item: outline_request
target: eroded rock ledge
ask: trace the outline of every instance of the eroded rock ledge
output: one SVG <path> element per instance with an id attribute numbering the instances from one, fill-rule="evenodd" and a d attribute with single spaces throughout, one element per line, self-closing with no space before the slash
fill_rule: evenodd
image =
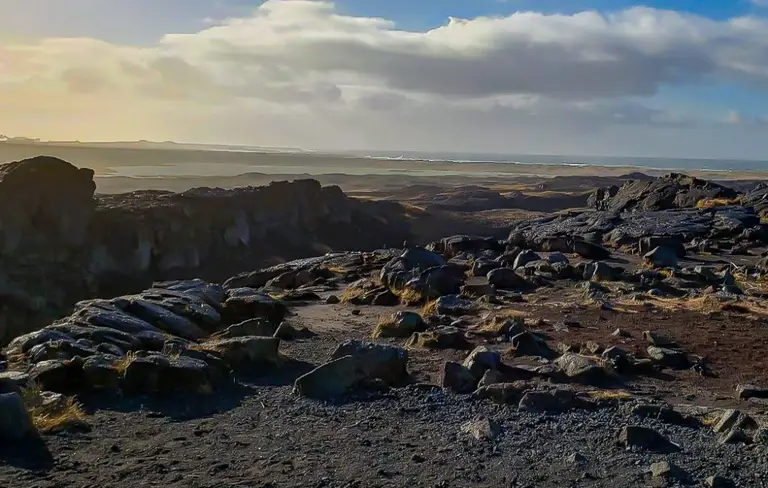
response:
<path id="1" fill-rule="evenodd" d="M 338 187 L 322 187 L 314 180 L 275 183 L 262 187 L 249 187 L 230 190 L 199 188 L 180 193 L 148 191 L 106 196 L 96 195 L 92 170 L 77 168 L 64 160 L 42 156 L 0 166 L 0 342 L 5 343 L 20 334 L 35 329 L 66 313 L 74 303 L 85 298 L 130 293 L 149 287 L 153 281 L 195 277 L 219 281 L 244 269 L 252 269 L 290 259 L 320 254 L 333 250 L 367 249 L 398 244 L 409 238 L 409 230 L 399 204 L 349 199 Z"/>

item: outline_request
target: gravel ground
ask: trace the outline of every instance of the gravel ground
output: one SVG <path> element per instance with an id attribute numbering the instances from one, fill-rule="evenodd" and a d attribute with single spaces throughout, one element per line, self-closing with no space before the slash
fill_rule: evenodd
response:
<path id="1" fill-rule="evenodd" d="M 554 416 L 519 412 L 516 407 L 498 406 L 433 389 L 410 387 L 374 397 L 353 399 L 343 404 L 325 404 L 292 396 L 289 386 L 253 387 L 245 398 L 232 393 L 209 404 L 197 404 L 190 410 L 180 405 L 130 405 L 136 411 L 118 412 L 103 408 L 95 414 L 92 432 L 48 438 L 48 446 L 56 461 L 51 468 L 31 470 L 7 466 L 0 468 L 0 487 L 99 487 L 103 486 L 256 487 L 621 487 L 656 486 L 647 471 L 652 463 L 669 460 L 687 471 L 694 486 L 702 486 L 705 478 L 719 473 L 746 487 L 768 486 L 768 465 L 765 447 L 718 444 L 710 429 L 674 426 L 631 417 L 615 406 L 592 411 L 578 410 Z M 653 427 L 683 448 L 681 452 L 669 455 L 627 450 L 616 444 L 616 431 L 627 424 Z M 498 422 L 503 430 L 497 439 L 479 441 L 461 432 L 461 425 L 481 416 Z M 585 462 L 575 464 L 568 459 L 573 453 L 584 456 Z"/>
<path id="2" fill-rule="evenodd" d="M 703 486 L 707 476 L 722 475 L 745 487 L 768 487 L 768 447 L 719 444 L 710 427 L 681 427 L 632 417 L 617 405 L 552 415 L 519 412 L 516 406 L 500 406 L 445 392 L 435 387 L 415 386 L 331 404 L 301 398 L 290 394 L 295 377 L 327 360 L 338 343 L 348 338 L 367 338 L 378 316 L 393 310 L 379 307 L 364 307 L 361 315 L 353 315 L 351 306 L 313 305 L 297 308 L 291 321 L 320 333 L 314 339 L 283 343 L 281 350 L 286 356 L 300 360 L 287 362 L 280 370 L 245 380 L 238 386 L 205 398 L 171 398 L 164 400 L 79 397 L 89 412 L 90 432 L 61 434 L 44 438 L 49 457 L 19 446 L 0 446 L 0 487 L 232 487 L 611 487 L 678 486 L 650 477 L 650 464 L 667 460 L 686 470 L 691 486 Z M 665 321 L 644 314 L 596 316 L 580 310 L 581 328 L 571 329 L 572 341 L 608 336 L 620 324 L 634 332 L 653 324 L 693 349 L 690 332 L 694 326 L 692 314 L 675 314 Z M 626 425 L 646 425 L 654 428 L 682 447 L 681 452 L 668 455 L 626 450 L 616 442 L 617 430 Z M 416 381 L 435 384 L 441 364 L 447 359 L 461 360 L 467 352 L 413 350 L 408 367 Z M 674 397 L 672 390 L 693 386 L 685 375 L 664 381 L 627 385 L 631 391 L 647 391 L 662 398 Z M 493 419 L 502 430 L 497 439 L 479 441 L 460 431 L 463 424 L 478 418 Z M 756 372 L 753 364 L 735 363 L 726 370 L 723 355 L 715 363 L 723 377 L 709 385 L 731 389 L 733 379 Z M 750 336 L 759 344 L 757 326 L 750 330 L 746 321 L 733 321 L 747 337 L 738 337 L 741 344 Z M 536 306 L 535 315 L 566 318 L 562 310 Z M 716 330 L 722 324 L 699 319 L 699 330 Z M 575 454 L 585 458 L 577 464 L 568 459 Z"/>

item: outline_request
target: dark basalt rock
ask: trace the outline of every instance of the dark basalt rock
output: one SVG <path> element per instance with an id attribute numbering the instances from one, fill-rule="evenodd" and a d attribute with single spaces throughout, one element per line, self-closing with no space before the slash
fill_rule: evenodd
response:
<path id="1" fill-rule="evenodd" d="M 617 190 L 613 189 L 601 189 L 597 191 L 590 197 L 589 202 L 594 209 L 618 212 L 627 211 L 654 211 L 678 208 L 694 208 L 700 200 L 715 199 L 729 200 L 737 198 L 738 194 L 735 190 L 707 181 L 676 173 L 672 173 L 663 177 L 648 181 L 629 181 Z"/>

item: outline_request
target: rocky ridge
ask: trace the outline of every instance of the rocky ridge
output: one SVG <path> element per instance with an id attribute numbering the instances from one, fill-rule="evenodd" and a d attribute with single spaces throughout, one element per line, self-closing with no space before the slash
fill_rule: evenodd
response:
<path id="1" fill-rule="evenodd" d="M 51 157 L 39 157 L 0 166 L 0 258 L 4 264 L 0 276 L 0 294 L 3 298 L 0 314 L 0 344 L 64 314 L 76 301 L 95 296 L 113 296 L 148 288 L 153 281 L 195 277 L 220 281 L 242 270 L 334 250 L 371 249 L 385 245 L 398 245 L 411 236 L 401 205 L 385 202 L 367 202 L 347 198 L 338 187 L 322 187 L 313 179 L 228 190 L 200 188 L 177 194 L 160 191 L 142 191 L 117 195 L 94 195 L 93 172 Z"/>

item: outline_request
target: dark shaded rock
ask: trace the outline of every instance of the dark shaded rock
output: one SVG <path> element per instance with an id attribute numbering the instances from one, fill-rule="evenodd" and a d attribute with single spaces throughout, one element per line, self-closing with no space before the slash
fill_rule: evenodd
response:
<path id="1" fill-rule="evenodd" d="M 4 393 L 0 395 L 0 439 L 7 442 L 13 442 L 31 438 L 37 438 L 39 435 L 32 421 L 32 419 L 20 395 L 16 393 Z"/>
<path id="2" fill-rule="evenodd" d="M 639 239 L 638 248 L 640 254 L 645 254 L 658 247 L 664 247 L 673 250 L 675 254 L 678 258 L 683 258 L 686 254 L 686 250 L 682 239 L 678 236 L 650 236 Z"/>
<path id="3" fill-rule="evenodd" d="M 513 264 L 512 268 L 517 269 L 523 267 L 529 263 L 541 260 L 541 256 L 531 250 L 524 250 L 519 253 L 516 258 Z"/>
<path id="4" fill-rule="evenodd" d="M 406 284 L 406 288 L 411 288 L 421 292 L 424 297 L 431 298 L 436 298 L 447 295 L 453 295 L 458 293 L 466 279 L 465 273 L 463 269 L 454 265 L 446 265 L 428 269 L 422 272 L 417 279 L 411 280 Z"/>
<path id="5" fill-rule="evenodd" d="M 338 296 L 334 295 L 330 295 L 326 298 L 325 302 L 326 304 L 330 304 L 331 305 L 340 303 L 340 300 Z"/>
<path id="6" fill-rule="evenodd" d="M 68 341 L 73 340 L 70 336 L 62 332 L 46 328 L 23 335 L 11 341 L 6 350 L 9 355 L 21 354 L 25 354 L 34 347 L 38 345 L 53 341 L 61 340 Z"/>
<path id="7" fill-rule="evenodd" d="M 674 250 L 666 247 L 657 247 L 643 256 L 645 262 L 655 267 L 668 268 L 676 268 L 678 265 L 678 259 Z"/>
<path id="8" fill-rule="evenodd" d="M 418 333 L 414 333 L 409 339 L 406 344 L 407 347 L 420 347 L 432 349 L 454 349 L 463 350 L 470 349 L 471 345 L 461 330 L 456 327 L 439 327 L 435 329 Z"/>
<path id="9" fill-rule="evenodd" d="M 737 397 L 740 399 L 761 398 L 763 399 L 768 398 L 768 388 L 760 387 L 753 385 L 743 384 L 745 385 L 739 385 L 736 387 Z"/>
<path id="10" fill-rule="evenodd" d="M 496 383 L 480 387 L 473 393 L 472 397 L 481 400 L 489 400 L 497 404 L 510 405 L 518 404 L 523 395 L 532 387 L 523 381 L 518 381 L 511 383 Z"/>
<path id="11" fill-rule="evenodd" d="M 50 360 L 40 362 L 34 365 L 29 372 L 30 379 L 39 387 L 44 390 L 67 394 L 68 393 L 76 393 L 87 388 L 83 371 L 83 362 L 75 360 Z"/>
<path id="12" fill-rule="evenodd" d="M 222 314 L 223 318 L 229 323 L 236 323 L 255 318 L 265 318 L 274 324 L 279 324 L 285 317 L 287 311 L 284 304 L 257 290 L 249 288 L 237 288 L 228 290 L 227 298 L 223 305 Z"/>
<path id="13" fill-rule="evenodd" d="M 597 244 L 578 239 L 574 239 L 572 243 L 572 248 L 573 252 L 586 259 L 599 260 L 609 259 L 612 253 L 607 249 Z"/>
<path id="14" fill-rule="evenodd" d="M 306 327 L 297 328 L 289 323 L 283 322 L 277 329 L 273 335 L 283 341 L 293 341 L 303 339 L 309 339 L 316 336 L 316 334 Z"/>
<path id="15" fill-rule="evenodd" d="M 275 325 L 271 322 L 264 318 L 254 318 L 229 326 L 224 330 L 213 335 L 214 338 L 230 338 L 252 336 L 261 336 L 266 337 L 273 336 L 275 332 Z"/>
<path id="16" fill-rule="evenodd" d="M 496 289 L 484 278 L 471 278 L 462 286 L 460 291 L 462 295 L 470 297 L 475 297 L 492 296 L 496 294 Z"/>
<path id="17" fill-rule="evenodd" d="M 553 252 L 547 256 L 547 261 L 551 264 L 563 263 L 568 264 L 569 260 L 567 256 L 561 252 Z"/>
<path id="18" fill-rule="evenodd" d="M 466 315 L 473 313 L 475 309 L 475 305 L 471 302 L 463 299 L 456 295 L 449 295 L 445 296 L 441 296 L 435 303 L 437 313 L 441 315 L 457 316 Z"/>
<path id="19" fill-rule="evenodd" d="M 476 379 L 479 381 L 487 370 L 498 370 L 501 365 L 501 356 L 497 351 L 493 351 L 484 346 L 479 346 L 473 350 L 463 362 L 463 366 L 469 369 Z"/>
<path id="20" fill-rule="evenodd" d="M 680 451 L 680 447 L 673 443 L 663 435 L 651 428 L 639 426 L 625 426 L 619 431 L 618 438 L 619 444 L 624 446 L 628 449 L 635 448 L 660 453 L 671 453 Z"/>
<path id="21" fill-rule="evenodd" d="M 358 364 L 356 368 L 363 372 L 367 379 L 378 379 L 391 386 L 396 386 L 404 384 L 408 377 L 407 367 L 408 355 L 407 351 L 399 347 L 369 343 L 355 340 L 351 340 L 339 345 L 332 355 L 332 360 L 347 356 L 352 356 Z"/>
<path id="22" fill-rule="evenodd" d="M 265 337 L 247 336 L 234 338 L 216 339 L 200 344 L 199 349 L 219 356 L 234 369 L 246 369 L 253 366 L 278 364 L 279 360 L 278 351 L 281 339 L 273 337 Z"/>
<path id="23" fill-rule="evenodd" d="M 488 273 L 487 278 L 489 284 L 495 288 L 500 289 L 515 289 L 523 287 L 527 284 L 526 280 L 512 269 L 508 268 L 498 268 Z"/>
<path id="24" fill-rule="evenodd" d="M 687 472 L 669 461 L 661 461 L 651 465 L 649 469 L 653 478 L 660 479 L 669 482 L 687 482 L 690 478 Z"/>
<path id="25" fill-rule="evenodd" d="M 690 367 L 690 363 L 684 352 L 678 350 L 653 346 L 649 346 L 647 349 L 648 356 L 656 362 L 657 364 L 675 369 L 686 369 Z"/>
<path id="26" fill-rule="evenodd" d="M 473 265 L 471 270 L 472 276 L 478 277 L 485 276 L 492 271 L 500 267 L 502 265 L 496 261 L 481 259 L 475 261 Z"/>
<path id="27" fill-rule="evenodd" d="M 394 258 L 383 266 L 380 273 L 380 280 L 383 285 L 393 289 L 400 289 L 405 288 L 406 284 L 411 280 L 418 277 L 424 271 L 428 269 L 443 266 L 446 264 L 444 259 L 439 255 L 431 251 L 421 248 L 412 248 L 405 251 L 398 257 Z"/>
<path id="28" fill-rule="evenodd" d="M 640 404 L 635 406 L 631 410 L 631 414 L 641 418 L 652 419 L 658 420 L 668 424 L 679 425 L 691 425 L 695 424 L 695 419 L 684 416 L 680 413 L 667 405 L 645 404 Z"/>
<path id="29" fill-rule="evenodd" d="M 556 413 L 578 408 L 590 408 L 594 406 L 592 403 L 582 399 L 573 391 L 566 389 L 556 389 L 549 391 L 529 391 L 522 396 L 518 409 L 531 412 L 545 412 Z"/>
<path id="30" fill-rule="evenodd" d="M 351 390 L 365 378 L 365 374 L 360 370 L 358 361 L 352 356 L 343 356 L 322 365 L 300 377 L 295 381 L 293 393 L 313 398 L 323 399 L 341 396 Z"/>
<path id="31" fill-rule="evenodd" d="M 711 488 L 735 488 L 736 484 L 731 480 L 727 478 L 720 476 L 715 475 L 707 478 L 704 483 L 706 487 Z"/>
<path id="32" fill-rule="evenodd" d="M 466 367 L 459 363 L 448 361 L 444 363 L 441 378 L 441 386 L 460 394 L 465 394 L 472 393 L 475 389 L 479 379 Z"/>
<path id="33" fill-rule="evenodd" d="M 702 180 L 681 174 L 672 173 L 666 176 L 647 181 L 637 180 L 627 182 L 613 195 L 603 190 L 602 198 L 595 197 L 594 201 L 598 210 L 608 210 L 616 212 L 642 210 L 663 210 L 677 208 L 695 208 L 699 201 L 716 199 L 723 200 L 735 199 L 738 195 L 736 191 L 709 181 Z"/>
<path id="34" fill-rule="evenodd" d="M 15 392 L 17 393 L 21 392 L 21 389 L 27 386 L 29 382 L 29 376 L 27 373 L 19 371 L 4 371 L 0 373 L 0 394 L 11 393 Z"/>
<path id="35" fill-rule="evenodd" d="M 83 376 L 85 389 L 94 390 L 111 390 L 118 389 L 120 385 L 121 374 L 115 364 L 119 358 L 99 355 L 90 357 L 83 363 Z"/>
<path id="36" fill-rule="evenodd" d="M 603 366 L 593 359 L 589 357 L 569 352 L 554 360 L 554 365 L 557 367 L 571 380 L 587 384 L 600 384 L 605 382 L 610 378 Z"/>
<path id="37" fill-rule="evenodd" d="M 399 311 L 393 315 L 390 319 L 381 321 L 374 330 L 373 337 L 390 337 L 405 338 L 409 337 L 414 333 L 426 330 L 427 326 L 420 315 L 414 312 L 404 311 Z"/>
<path id="38" fill-rule="evenodd" d="M 497 370 L 493 369 L 487 369 L 478 383 L 478 388 L 480 388 L 491 385 L 505 382 L 507 379 L 506 375 Z"/>
<path id="39" fill-rule="evenodd" d="M 544 340 L 535 334 L 526 331 L 515 336 L 511 339 L 511 344 L 515 352 L 519 356 L 534 356 L 546 358 L 550 358 L 554 357 L 554 353 Z"/>

